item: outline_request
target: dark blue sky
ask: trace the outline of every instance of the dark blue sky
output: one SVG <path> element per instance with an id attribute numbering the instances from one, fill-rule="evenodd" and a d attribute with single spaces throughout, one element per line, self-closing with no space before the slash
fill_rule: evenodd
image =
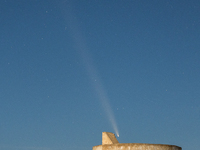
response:
<path id="1" fill-rule="evenodd" d="M 1 0 L 0 5 L 0 127 L 0 150 L 89 150 L 93 146 L 101 144 L 101 132 L 105 131 L 116 133 L 113 125 L 117 127 L 120 135 L 118 139 L 119 143 L 146 143 L 169 144 L 181 146 L 185 150 L 199 150 L 200 128 L 200 1 L 173 0 L 115 0 L 54 0 Z"/>

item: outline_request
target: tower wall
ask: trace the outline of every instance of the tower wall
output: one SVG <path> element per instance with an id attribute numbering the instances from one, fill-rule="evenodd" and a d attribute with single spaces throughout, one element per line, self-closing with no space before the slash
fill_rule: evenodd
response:
<path id="1" fill-rule="evenodd" d="M 110 144 L 95 146 L 94 145 L 93 150 L 182 150 L 182 148 L 174 145 L 170 145 L 154 144 L 148 144 L 132 143 L 122 143 L 118 144 Z"/>
<path id="2" fill-rule="evenodd" d="M 150 144 L 134 143 L 119 143 L 114 134 L 109 132 L 103 132 L 102 135 L 102 145 L 95 146 L 94 145 L 93 150 L 182 150 L 182 148 L 174 145 L 155 144 Z"/>

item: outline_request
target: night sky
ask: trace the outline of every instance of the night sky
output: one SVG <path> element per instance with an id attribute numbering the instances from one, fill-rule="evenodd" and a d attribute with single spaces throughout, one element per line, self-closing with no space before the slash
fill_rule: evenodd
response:
<path id="1" fill-rule="evenodd" d="M 0 7 L 0 140 L 0 150 L 92 150 L 92 146 L 101 145 L 101 135 L 104 131 L 108 132 L 119 133 L 118 142 L 123 143 L 143 143 L 168 144 L 180 146 L 185 150 L 199 150 L 200 144 L 200 0 L 195 0 L 0 0 Z"/>

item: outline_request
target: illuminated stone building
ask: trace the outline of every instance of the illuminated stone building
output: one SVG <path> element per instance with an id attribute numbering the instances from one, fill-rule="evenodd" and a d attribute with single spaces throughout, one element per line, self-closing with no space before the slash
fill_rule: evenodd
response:
<path id="1" fill-rule="evenodd" d="M 102 145 L 95 146 L 94 145 L 93 150 L 182 150 L 182 148 L 174 145 L 155 144 L 150 144 L 134 143 L 119 143 L 114 134 L 109 132 L 103 132 L 102 135 Z"/>

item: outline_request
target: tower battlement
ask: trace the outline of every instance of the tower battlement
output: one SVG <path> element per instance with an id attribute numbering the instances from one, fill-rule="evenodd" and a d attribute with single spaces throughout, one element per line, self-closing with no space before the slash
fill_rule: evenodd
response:
<path id="1" fill-rule="evenodd" d="M 115 136 L 116 135 L 110 132 L 102 132 L 102 145 L 111 144 L 115 144 L 119 143 Z"/>

